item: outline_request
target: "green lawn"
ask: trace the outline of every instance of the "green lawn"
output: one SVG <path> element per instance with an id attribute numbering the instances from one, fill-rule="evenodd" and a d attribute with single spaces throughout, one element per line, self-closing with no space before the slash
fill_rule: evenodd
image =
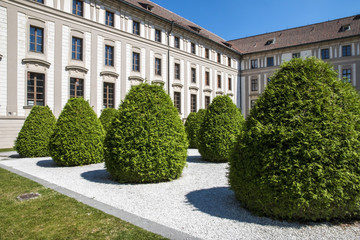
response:
<path id="1" fill-rule="evenodd" d="M 75 200 L 38 184 L 32 181 L 0 168 L 0 239 L 165 239 L 147 231 L 90 207 Z M 26 201 L 20 201 L 15 198 L 23 193 L 37 192 L 41 194 L 39 198 Z"/>
<path id="2" fill-rule="evenodd" d="M 14 148 L 8 148 L 4 149 L 0 149 L 0 152 L 4 152 L 15 151 Z"/>

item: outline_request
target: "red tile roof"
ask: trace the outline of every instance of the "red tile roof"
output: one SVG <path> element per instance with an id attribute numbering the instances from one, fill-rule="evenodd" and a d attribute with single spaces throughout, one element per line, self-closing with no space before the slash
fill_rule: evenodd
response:
<path id="1" fill-rule="evenodd" d="M 353 16 L 344 18 L 295 28 L 274 32 L 234 40 L 228 41 L 235 49 L 244 54 L 259 52 L 307 44 L 337 39 L 354 36 L 360 36 L 360 15 Z M 350 29 L 346 31 L 339 30 L 343 27 L 349 25 Z M 266 44 L 269 40 L 273 40 L 273 44 Z"/>

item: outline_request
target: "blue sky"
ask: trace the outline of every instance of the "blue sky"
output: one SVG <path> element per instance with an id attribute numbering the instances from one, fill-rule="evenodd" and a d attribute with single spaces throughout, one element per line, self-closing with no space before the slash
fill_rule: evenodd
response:
<path id="1" fill-rule="evenodd" d="M 251 1 L 237 0 L 152 0 L 152 1 L 218 35 L 226 40 L 231 40 L 264 33 L 316 23 L 354 15 L 360 14 L 360 0 L 263 0 Z"/>

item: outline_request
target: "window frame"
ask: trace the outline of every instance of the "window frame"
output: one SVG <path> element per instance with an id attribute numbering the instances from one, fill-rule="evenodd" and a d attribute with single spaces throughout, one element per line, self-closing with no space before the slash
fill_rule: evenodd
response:
<path id="1" fill-rule="evenodd" d="M 292 58 L 300 58 L 301 57 L 300 52 L 295 52 L 297 53 L 292 53 Z"/>
<path id="2" fill-rule="evenodd" d="M 321 58 L 322 60 L 329 59 L 330 59 L 330 52 L 329 48 L 323 48 L 325 49 L 321 49 Z"/>
<path id="3" fill-rule="evenodd" d="M 221 74 L 218 74 L 217 77 L 217 88 L 220 88 L 221 90 L 222 86 L 222 78 Z"/>
<path id="4" fill-rule="evenodd" d="M 257 92 L 259 89 L 259 82 L 257 78 L 253 78 L 252 80 L 251 78 L 251 92 Z"/>
<path id="5" fill-rule="evenodd" d="M 69 94 L 69 98 L 76 98 L 80 97 L 84 98 L 85 93 L 84 82 L 85 82 L 83 78 L 71 77 L 70 78 L 70 85 L 69 90 L 70 90 Z M 78 85 L 77 82 L 83 82 L 81 83 L 82 89 L 79 90 L 77 89 L 80 85 L 80 83 Z M 71 95 L 72 87 L 73 85 L 74 87 L 74 95 Z M 81 91 L 82 95 L 78 96 L 78 91 Z M 73 84 L 72 81 L 72 80 L 75 80 Z"/>
<path id="6" fill-rule="evenodd" d="M 162 75 L 161 70 L 162 66 L 162 62 L 160 61 L 163 59 L 155 57 L 155 74 L 156 76 L 160 76 Z"/>
<path id="7" fill-rule="evenodd" d="M 133 20 L 133 24 L 132 33 L 136 35 L 140 36 L 140 22 Z"/>
<path id="8" fill-rule="evenodd" d="M 217 62 L 221 64 L 221 53 L 218 52 L 217 55 Z"/>
<path id="9" fill-rule="evenodd" d="M 192 67 L 191 70 L 191 83 L 196 83 L 197 82 L 196 75 L 196 68 Z"/>
<path id="10" fill-rule="evenodd" d="M 140 64 L 140 57 L 141 59 L 140 53 L 133 51 L 132 58 L 132 71 L 135 72 L 139 72 L 141 71 Z"/>
<path id="11" fill-rule="evenodd" d="M 179 113 L 180 115 L 181 113 L 181 92 L 179 91 L 174 91 L 174 105 L 177 109 Z"/>
<path id="12" fill-rule="evenodd" d="M 228 57 L 228 67 L 232 67 L 231 60 L 232 62 L 232 58 Z"/>
<path id="13" fill-rule="evenodd" d="M 178 49 L 180 49 L 180 38 L 175 36 L 174 39 L 174 47 Z"/>
<path id="14" fill-rule="evenodd" d="M 114 67 L 114 46 L 108 45 L 106 43 L 105 48 L 105 66 Z M 111 52 L 107 51 L 111 49 Z"/>
<path id="15" fill-rule="evenodd" d="M 27 73 L 26 92 L 26 106 L 42 106 L 46 106 L 46 102 L 45 104 L 46 98 L 46 77 L 45 73 L 41 73 L 28 71 Z M 39 75 L 41 75 L 43 76 L 42 83 L 43 81 L 43 85 L 39 87 L 38 84 L 38 80 L 37 76 Z M 42 99 L 43 105 L 38 105 L 37 102 L 39 101 L 38 96 L 38 94 L 42 95 Z M 41 88 L 42 86 L 43 91 L 39 93 L 37 88 Z M 29 81 L 32 81 L 30 80 L 33 79 L 33 84 L 34 85 L 29 85 Z M 29 91 L 29 87 L 33 86 L 33 92 Z M 32 99 L 33 103 L 32 105 L 29 104 L 30 99 Z M 29 94 L 33 94 L 33 98 L 29 98 Z M 32 79 L 31 76 L 31 74 L 35 74 L 34 75 Z"/>
<path id="16" fill-rule="evenodd" d="M 115 83 L 105 82 L 103 82 L 103 108 L 115 108 Z M 111 90 L 110 86 L 112 86 L 112 92 L 109 91 Z M 112 101 L 112 103 L 108 103 L 111 101 Z M 106 89 L 106 93 L 105 91 Z M 112 98 L 111 96 L 112 94 Z"/>
<path id="17" fill-rule="evenodd" d="M 353 69 L 349 68 L 346 68 L 342 69 L 342 77 L 343 79 L 346 78 L 349 80 L 347 82 L 351 83 L 352 81 L 352 75 L 351 70 Z"/>
<path id="18" fill-rule="evenodd" d="M 29 33 L 29 50 L 30 52 L 39 53 L 44 53 L 44 34 L 45 30 L 44 28 L 35 26 L 30 24 Z M 37 34 L 40 30 L 42 31 L 41 36 L 41 44 L 38 44 L 38 34 Z M 32 44 L 31 39 L 32 33 L 32 29 L 34 29 L 34 41 Z M 41 47 L 41 50 L 38 51 L 38 45 L 42 46 Z M 32 49 L 32 45 L 34 46 L 34 50 L 30 50 Z"/>
<path id="19" fill-rule="evenodd" d="M 197 112 L 197 95 L 195 94 L 191 94 L 190 97 L 190 112 Z"/>
<path id="20" fill-rule="evenodd" d="M 230 76 L 228 79 L 228 90 L 231 91 L 232 91 L 232 79 Z"/>
<path id="21" fill-rule="evenodd" d="M 342 46 L 342 57 L 352 56 L 351 50 L 352 52 L 351 45 L 344 45 L 346 46 Z"/>
<path id="22" fill-rule="evenodd" d="M 115 14 L 113 12 L 106 10 L 105 15 L 105 25 L 109 26 L 114 27 L 114 18 Z M 111 19 L 112 18 L 110 21 L 109 16 L 110 15 L 111 15 Z"/>
<path id="23" fill-rule="evenodd" d="M 209 71 L 205 71 L 205 86 L 210 86 L 210 72 Z"/>
<path id="24" fill-rule="evenodd" d="M 82 0 L 73 0 L 73 5 L 72 14 L 74 14 L 74 15 L 83 17 L 84 15 L 84 1 Z M 78 4 L 81 3 L 81 12 L 78 8 Z"/>
<path id="25" fill-rule="evenodd" d="M 208 48 L 205 48 L 205 58 L 208 59 L 210 58 L 210 52 Z"/>
<path id="26" fill-rule="evenodd" d="M 267 62 L 267 67 L 271 67 L 274 66 L 274 57 L 268 57 L 266 58 Z"/>
<path id="27" fill-rule="evenodd" d="M 72 51 L 71 58 L 72 60 L 83 61 L 83 39 L 76 36 L 72 36 Z M 76 40 L 80 40 L 80 58 L 78 58 L 78 53 L 79 55 L 78 48 L 78 44 Z M 74 43 L 74 39 L 75 41 L 75 46 Z M 75 48 L 75 52 L 74 50 Z"/>
<path id="28" fill-rule="evenodd" d="M 161 30 L 157 29 L 155 29 L 155 41 L 161 43 L 162 41 L 162 34 Z"/>
<path id="29" fill-rule="evenodd" d="M 257 69 L 258 67 L 258 59 L 253 59 L 250 61 L 251 65 L 251 69 Z"/>
<path id="30" fill-rule="evenodd" d="M 191 42 L 191 53 L 196 55 L 196 47 L 195 43 Z"/>
<path id="31" fill-rule="evenodd" d="M 175 63 L 174 66 L 174 79 L 179 80 L 181 79 L 180 66 L 180 64 L 179 63 Z"/>

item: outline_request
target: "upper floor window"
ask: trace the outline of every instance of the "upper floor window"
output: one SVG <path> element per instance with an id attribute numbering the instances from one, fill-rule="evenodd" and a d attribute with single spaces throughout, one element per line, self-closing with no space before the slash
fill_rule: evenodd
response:
<path id="1" fill-rule="evenodd" d="M 140 54 L 136 52 L 133 52 L 132 70 L 136 72 L 140 72 Z"/>
<path id="2" fill-rule="evenodd" d="M 274 57 L 267 57 L 267 67 L 275 66 L 274 65 Z"/>
<path id="3" fill-rule="evenodd" d="M 252 79 L 251 82 L 251 91 L 258 91 L 258 80 L 256 79 Z"/>
<path id="4" fill-rule="evenodd" d="M 104 82 L 103 87 L 103 108 L 114 108 L 114 83 L 110 83 Z"/>
<path id="5" fill-rule="evenodd" d="M 351 46 L 349 45 L 345 45 L 347 46 L 342 46 L 342 55 L 343 57 L 347 56 L 351 56 Z"/>
<path id="6" fill-rule="evenodd" d="M 180 114 L 181 112 L 181 92 L 174 92 L 174 105 L 177 109 Z"/>
<path id="7" fill-rule="evenodd" d="M 175 63 L 175 79 L 178 79 L 179 81 L 180 77 L 180 64 Z"/>
<path id="8" fill-rule="evenodd" d="M 292 58 L 300 58 L 300 53 L 293 53 L 292 56 Z"/>
<path id="9" fill-rule="evenodd" d="M 196 69 L 195 68 L 191 68 L 191 81 L 192 83 L 196 83 Z"/>
<path id="10" fill-rule="evenodd" d="M 28 72 L 27 81 L 27 106 L 35 106 L 33 105 L 44 106 L 45 104 L 45 74 L 35 73 L 32 72 Z"/>
<path id="11" fill-rule="evenodd" d="M 321 59 L 329 59 L 329 49 L 328 48 L 326 49 L 321 49 Z"/>
<path id="12" fill-rule="evenodd" d="M 191 112 L 196 112 L 197 110 L 197 95 L 193 94 L 191 94 L 191 104 L 190 109 L 191 107 Z"/>
<path id="13" fill-rule="evenodd" d="M 218 75 L 217 78 L 217 87 L 220 88 L 221 88 L 222 82 L 221 75 Z"/>
<path id="14" fill-rule="evenodd" d="M 72 59 L 77 60 L 81 60 L 83 59 L 82 52 L 82 39 L 74 37 L 72 37 Z"/>
<path id="15" fill-rule="evenodd" d="M 105 45 L 105 65 L 108 66 L 114 66 L 114 47 L 112 46 Z"/>
<path id="16" fill-rule="evenodd" d="M 205 48 L 205 58 L 209 59 L 209 49 L 207 48 Z"/>
<path id="17" fill-rule="evenodd" d="M 161 59 L 157 58 L 155 58 L 155 75 L 161 76 Z"/>
<path id="18" fill-rule="evenodd" d="M 74 78 L 70 78 L 70 98 L 84 97 L 84 80 L 82 79 Z"/>
<path id="19" fill-rule="evenodd" d="M 180 48 L 180 41 L 179 37 L 175 37 L 174 40 L 174 47 L 176 48 Z"/>
<path id="20" fill-rule="evenodd" d="M 30 26 L 30 51 L 37 52 L 43 53 L 43 29 L 38 27 Z"/>
<path id="21" fill-rule="evenodd" d="M 219 53 L 217 53 L 217 62 L 220 63 L 221 63 L 221 54 Z"/>
<path id="22" fill-rule="evenodd" d="M 157 29 L 155 29 L 155 41 L 160 42 L 161 42 L 161 31 Z"/>
<path id="23" fill-rule="evenodd" d="M 83 1 L 81 0 L 73 0 L 73 14 L 80 16 L 83 16 Z"/>
<path id="24" fill-rule="evenodd" d="M 228 57 L 228 66 L 231 67 L 231 61 L 232 61 L 230 57 Z"/>
<path id="25" fill-rule="evenodd" d="M 109 26 L 114 26 L 114 13 L 107 11 L 106 10 L 106 15 L 105 24 Z"/>
<path id="26" fill-rule="evenodd" d="M 192 54 L 196 54 L 196 50 L 195 43 L 191 43 L 191 52 Z"/>
<path id="27" fill-rule="evenodd" d="M 136 21 L 133 21 L 133 34 L 140 35 L 140 23 Z"/>
<path id="28" fill-rule="evenodd" d="M 251 60 L 251 69 L 253 69 L 258 68 L 258 61 L 256 58 L 255 60 Z"/>
<path id="29" fill-rule="evenodd" d="M 210 74 L 207 70 L 205 73 L 205 85 L 208 86 L 210 85 Z"/>
<path id="30" fill-rule="evenodd" d="M 211 102 L 210 96 L 205 96 L 205 109 L 209 109 L 208 108 L 210 104 L 210 100 Z"/>
<path id="31" fill-rule="evenodd" d="M 348 82 L 351 83 L 351 69 L 343 69 L 342 72 L 342 77 L 347 79 Z"/>
<path id="32" fill-rule="evenodd" d="M 230 78 L 228 78 L 228 90 L 231 91 L 232 91 L 232 79 Z"/>

